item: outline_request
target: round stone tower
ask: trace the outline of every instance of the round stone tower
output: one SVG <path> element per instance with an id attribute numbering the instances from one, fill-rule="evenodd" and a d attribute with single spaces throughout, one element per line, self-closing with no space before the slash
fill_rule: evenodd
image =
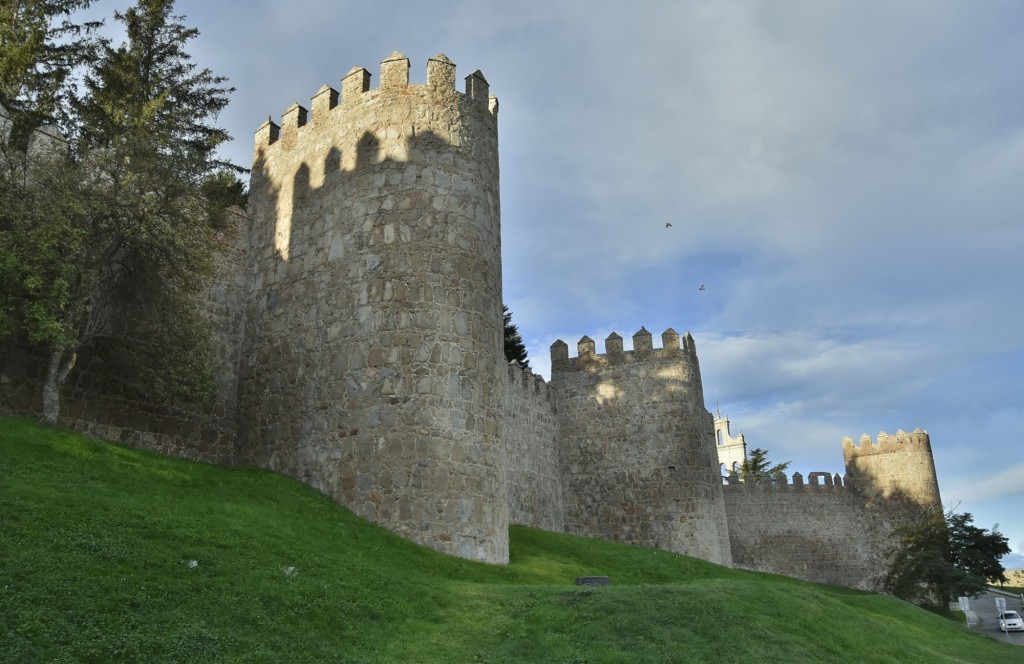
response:
<path id="1" fill-rule="evenodd" d="M 479 71 L 466 78 L 465 93 L 455 90 L 455 64 L 441 54 L 429 61 L 425 84 L 409 84 L 409 59 L 396 52 L 382 63 L 379 87 L 371 89 L 368 71 L 355 67 L 342 80 L 340 93 L 325 85 L 312 99 L 311 112 L 294 103 L 279 126 L 268 120 L 257 132 L 249 200 L 254 271 L 247 309 L 246 348 L 240 371 L 239 458 L 303 479 L 361 515 L 418 542 L 455 555 L 490 562 L 508 562 L 507 498 L 493 401 L 502 359 L 502 314 L 496 101 Z"/>
<path id="2" fill-rule="evenodd" d="M 926 509 L 941 509 L 942 502 L 928 433 L 918 428 L 909 433 L 899 430 L 893 436 L 881 431 L 877 437 L 877 444 L 866 434 L 862 435 L 857 445 L 848 437 L 843 439 L 843 448 L 846 470 L 851 486 L 869 498 L 882 498 L 891 505 L 903 502 Z"/>
<path id="3" fill-rule="evenodd" d="M 624 351 L 622 337 L 614 332 L 605 339 L 606 354 L 596 354 L 594 340 L 584 336 L 577 345 L 578 357 L 569 359 L 568 346 L 560 340 L 551 346 L 552 378 L 560 427 L 560 445 L 565 487 L 565 531 L 673 551 L 729 566 L 732 561 L 722 482 L 714 441 L 712 417 L 705 407 L 699 363 L 693 338 L 688 332 L 681 338 L 671 327 L 662 334 L 662 348 L 654 349 L 652 334 L 644 328 L 633 335 L 633 351 Z"/>

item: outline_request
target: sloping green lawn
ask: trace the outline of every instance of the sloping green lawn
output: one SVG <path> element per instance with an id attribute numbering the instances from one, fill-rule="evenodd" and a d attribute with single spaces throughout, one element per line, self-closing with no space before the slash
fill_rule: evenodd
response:
<path id="1" fill-rule="evenodd" d="M 516 527 L 511 530 L 511 565 L 493 566 L 446 557 L 400 539 L 363 521 L 297 481 L 264 471 L 218 467 L 172 459 L 37 426 L 24 420 L 0 418 L 0 661 L 349 662 L 1024 662 L 1024 651 L 969 632 L 953 622 L 891 598 L 729 569 L 670 553 Z M 575 576 L 610 575 L 610 587 L 575 587 Z"/>

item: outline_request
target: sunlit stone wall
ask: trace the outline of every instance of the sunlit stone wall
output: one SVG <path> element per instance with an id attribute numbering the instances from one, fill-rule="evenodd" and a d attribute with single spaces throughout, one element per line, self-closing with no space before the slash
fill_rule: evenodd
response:
<path id="1" fill-rule="evenodd" d="M 218 279 L 201 304 L 212 318 L 220 362 L 218 396 L 209 404 L 152 404 L 135 401 L 101 354 L 84 353 L 65 387 L 62 425 L 178 456 L 222 463 L 254 463 L 303 480 L 357 513 L 415 541 L 467 559 L 507 562 L 509 522 L 671 550 L 707 560 L 830 583 L 876 588 L 892 529 L 940 502 L 928 435 L 921 431 L 843 442 L 849 484 L 722 487 L 712 416 L 706 410 L 694 341 L 667 329 L 657 350 L 648 331 L 635 333 L 631 352 L 613 332 L 600 356 L 586 336 L 572 359 L 564 342 L 553 344 L 551 384 L 503 359 L 496 101 L 479 71 L 466 78 L 464 93 L 455 90 L 455 65 L 442 55 L 429 60 L 424 84 L 409 83 L 409 60 L 397 52 L 381 63 L 380 86 L 371 90 L 369 71 L 355 67 L 341 81 L 340 92 L 325 85 L 313 96 L 310 110 L 293 103 L 280 126 L 268 120 L 257 132 L 248 214 L 231 217 L 238 232 L 226 238 Z M 39 411 L 40 357 L 9 345 L 0 350 L 0 413 Z M 723 419 L 723 442 L 734 442 Z"/>
<path id="2" fill-rule="evenodd" d="M 730 477 L 724 491 L 733 561 L 737 567 L 783 574 L 811 581 L 874 590 L 883 590 L 888 552 L 894 544 L 894 530 L 920 519 L 925 512 L 942 508 L 928 433 L 918 430 L 911 433 L 879 434 L 877 445 L 865 434 L 856 446 L 850 438 L 843 439 L 846 476 L 811 473 L 806 480 L 797 472 L 789 482 L 785 475 L 742 484 L 736 476 Z"/>
<path id="3" fill-rule="evenodd" d="M 438 550 L 477 560 L 504 563 L 508 558 L 506 481 L 497 431 L 499 369 L 503 353 L 496 103 L 479 71 L 467 77 L 465 92 L 455 90 L 455 64 L 440 54 L 428 62 L 425 84 L 409 83 L 409 59 L 396 52 L 381 64 L 381 86 L 370 89 L 368 71 L 355 67 L 342 80 L 340 93 L 325 85 L 312 99 L 311 112 L 296 104 L 287 110 L 280 127 L 269 121 L 257 131 L 249 208 L 254 223 L 254 264 L 240 386 L 239 453 L 241 458 L 304 480 L 366 518 Z"/>

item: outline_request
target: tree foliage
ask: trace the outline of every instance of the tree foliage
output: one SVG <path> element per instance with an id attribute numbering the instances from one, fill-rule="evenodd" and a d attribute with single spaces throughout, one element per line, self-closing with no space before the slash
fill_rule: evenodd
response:
<path id="1" fill-rule="evenodd" d="M 168 162 L 177 175 L 186 177 L 189 184 L 195 186 L 210 172 L 216 148 L 229 137 L 226 131 L 209 123 L 227 104 L 232 88 L 225 87 L 226 78 L 214 75 L 209 69 L 198 69 L 183 46 L 198 35 L 198 30 L 186 27 L 180 22 L 185 17 L 173 16 L 173 0 L 139 0 L 137 6 L 113 15 L 126 29 L 126 41 L 115 48 L 104 42 L 99 64 L 85 76 L 86 96 L 78 108 L 84 141 L 89 147 L 110 146 L 131 153 L 124 156 L 137 157 L 140 151 Z M 197 165 L 200 171 L 190 170 Z"/>
<path id="2" fill-rule="evenodd" d="M 126 27 L 126 41 L 119 46 L 99 44 L 100 57 L 83 71 L 84 96 L 62 101 L 76 131 L 66 152 L 20 153 L 8 149 L 7 171 L 0 181 L 0 271 L 0 330 L 42 349 L 49 359 L 44 386 L 44 421 L 54 424 L 59 413 L 59 388 L 82 348 L 102 344 L 125 362 L 127 379 L 153 396 L 202 395 L 212 387 L 212 354 L 207 323 L 194 300 L 213 274 L 216 240 L 213 223 L 223 204 L 239 199 L 240 185 L 215 160 L 216 148 L 229 136 L 211 122 L 226 104 L 230 90 L 207 69 L 197 70 L 183 46 L 198 33 L 183 26 L 172 12 L 173 0 L 139 0 L 136 6 L 114 17 Z"/>
<path id="3" fill-rule="evenodd" d="M 73 75 L 76 70 L 94 57 L 100 42 L 93 35 L 102 22 L 97 21 L 78 23 L 73 20 L 75 13 L 92 5 L 94 0 L 3 0 L 0 4 L 0 102 L 12 115 L 14 122 L 14 141 L 23 146 L 29 130 L 46 122 L 64 123 L 68 120 L 69 102 L 74 96 Z"/>
<path id="4" fill-rule="evenodd" d="M 504 339 L 504 351 L 505 357 L 509 362 L 516 361 L 519 365 L 525 369 L 529 369 L 529 364 L 526 347 L 516 325 L 512 321 L 512 313 L 507 306 L 503 305 Z"/>
<path id="5" fill-rule="evenodd" d="M 738 473 L 741 480 L 745 481 L 750 480 L 757 481 L 763 479 L 772 479 L 776 474 L 784 472 L 790 465 L 789 461 L 781 463 L 773 463 L 768 458 L 769 451 L 759 448 L 753 448 L 746 459 L 741 463 Z"/>
<path id="6" fill-rule="evenodd" d="M 1007 538 L 994 528 L 990 531 L 974 526 L 972 514 L 935 509 L 927 512 L 917 521 L 896 530 L 897 543 L 890 553 L 887 587 L 896 596 L 906 600 L 935 602 L 944 607 L 955 597 L 976 594 L 984 589 L 987 582 L 1006 582 L 1005 571 L 1000 562 L 1001 557 L 1010 552 Z"/>

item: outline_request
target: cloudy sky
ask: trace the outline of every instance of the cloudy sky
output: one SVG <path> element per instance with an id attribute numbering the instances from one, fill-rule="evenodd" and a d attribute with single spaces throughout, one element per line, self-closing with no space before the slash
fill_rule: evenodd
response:
<path id="1" fill-rule="evenodd" d="M 841 438 L 920 427 L 930 433 L 944 503 L 974 514 L 979 527 L 998 526 L 1018 555 L 1005 561 L 1024 568 L 1024 222 L 1024 4 L 1010 0 L 632 2 L 595 0 L 491 1 L 178 0 L 177 11 L 202 32 L 190 49 L 198 63 L 228 77 L 237 89 L 220 121 L 236 137 L 225 153 L 240 164 L 251 161 L 253 131 L 270 114 L 277 120 L 291 102 L 306 104 L 324 82 L 336 87 L 351 66 L 364 66 L 378 78 L 380 61 L 397 49 L 412 59 L 412 82 L 424 82 L 426 59 L 443 52 L 459 65 L 459 80 L 479 68 L 500 100 L 504 293 L 537 371 L 549 377 L 548 346 L 559 337 L 573 348 L 583 334 L 602 342 L 614 330 L 627 339 L 643 326 L 658 336 L 668 326 L 696 337 L 709 411 L 719 408 L 748 441 L 798 470 L 842 472 Z M 100 0 L 98 10 L 107 14 L 130 3 Z"/>

